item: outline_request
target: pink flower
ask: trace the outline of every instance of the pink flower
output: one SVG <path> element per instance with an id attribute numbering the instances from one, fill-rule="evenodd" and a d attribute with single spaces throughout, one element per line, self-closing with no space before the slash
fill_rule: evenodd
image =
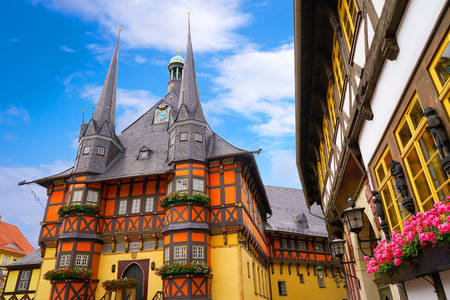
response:
<path id="1" fill-rule="evenodd" d="M 403 261 L 399 258 L 395 258 L 394 261 L 394 265 L 399 266 L 402 262 Z"/>
<path id="2" fill-rule="evenodd" d="M 440 234 L 444 234 L 450 231 L 450 223 L 445 223 L 440 225 L 439 224 L 438 229 Z"/>
<path id="3" fill-rule="evenodd" d="M 370 258 L 368 256 L 364 256 L 364 260 L 367 261 L 369 261 Z"/>

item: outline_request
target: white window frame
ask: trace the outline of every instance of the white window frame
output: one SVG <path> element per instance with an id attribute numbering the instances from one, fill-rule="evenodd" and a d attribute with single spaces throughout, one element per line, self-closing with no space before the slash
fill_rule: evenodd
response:
<path id="1" fill-rule="evenodd" d="M 188 189 L 188 179 L 186 178 L 182 178 L 180 179 L 176 179 L 176 191 L 187 191 Z"/>
<path id="2" fill-rule="evenodd" d="M 187 246 L 185 245 L 181 245 L 179 246 L 174 246 L 174 260 L 186 259 L 187 257 Z"/>
<path id="3" fill-rule="evenodd" d="M 171 194 L 173 189 L 172 188 L 172 180 L 170 180 L 167 185 L 167 193 L 168 195 Z"/>
<path id="4" fill-rule="evenodd" d="M 170 248 L 169 246 L 165 248 L 164 251 L 164 262 L 166 263 L 170 261 Z"/>
<path id="5" fill-rule="evenodd" d="M 204 193 L 204 180 L 202 179 L 197 178 L 193 178 L 193 191 L 195 192 Z"/>
<path id="6" fill-rule="evenodd" d="M 148 150 L 142 150 L 144 151 L 139 151 L 139 155 L 138 159 L 140 160 L 149 159 L 150 155 L 150 151 Z"/>
<path id="7" fill-rule="evenodd" d="M 199 260 L 204 260 L 204 246 L 200 245 L 193 245 L 192 248 L 192 259 Z"/>
<path id="8" fill-rule="evenodd" d="M 132 200 L 132 204 L 131 213 L 133 214 L 140 213 L 141 199 L 139 198 L 135 198 Z"/>
<path id="9" fill-rule="evenodd" d="M 295 240 L 291 239 L 289 243 L 290 243 L 290 248 L 292 249 L 296 249 L 296 245 Z"/>
<path id="10" fill-rule="evenodd" d="M 78 267 L 88 267 L 89 255 L 85 254 L 77 254 L 75 260 L 75 266 Z"/>
<path id="11" fill-rule="evenodd" d="M 287 249 L 288 247 L 287 239 L 281 239 L 281 241 L 280 245 L 281 249 Z"/>
<path id="12" fill-rule="evenodd" d="M 60 263 L 59 266 L 62 267 L 68 267 L 70 264 L 70 254 L 68 255 L 61 255 L 60 259 Z"/>
<path id="13" fill-rule="evenodd" d="M 30 280 L 31 274 L 31 270 L 24 270 L 26 271 L 22 271 L 19 281 L 19 284 L 17 289 L 20 291 L 23 291 L 27 289 L 28 284 Z"/>
<path id="14" fill-rule="evenodd" d="M 123 215 L 127 213 L 127 204 L 128 200 L 120 200 L 119 202 L 119 206 L 118 213 L 119 215 Z"/>
<path id="15" fill-rule="evenodd" d="M 92 190 L 88 190 L 87 193 L 86 203 L 89 204 L 97 205 L 98 204 L 99 192 L 99 191 Z M 95 198 L 95 202 L 94 200 Z"/>
<path id="16" fill-rule="evenodd" d="M 87 145 L 83 147 L 83 151 L 82 154 L 85 155 L 89 154 L 90 152 L 90 145 Z"/>
<path id="17" fill-rule="evenodd" d="M 297 249 L 301 251 L 305 251 L 307 250 L 307 246 L 305 241 L 301 240 L 297 240 Z"/>
<path id="18" fill-rule="evenodd" d="M 314 251 L 319 252 L 324 252 L 323 244 L 320 242 L 314 242 Z"/>
<path id="19" fill-rule="evenodd" d="M 154 208 L 154 197 L 147 197 L 146 200 L 145 208 L 145 212 L 153 212 Z"/>
<path id="20" fill-rule="evenodd" d="M 279 282 L 278 280 L 279 294 L 281 296 L 287 296 L 287 294 L 286 281 L 282 280 L 280 280 Z"/>
<path id="21" fill-rule="evenodd" d="M 105 154 L 105 147 L 101 146 L 98 146 L 97 149 L 97 155 L 104 156 Z"/>
<path id="22" fill-rule="evenodd" d="M 180 135 L 180 141 L 187 141 L 188 139 L 188 133 L 186 132 L 181 132 Z"/>
<path id="23" fill-rule="evenodd" d="M 83 198 L 83 190 L 73 190 L 72 192 L 71 199 L 70 203 L 81 203 Z"/>
<path id="24" fill-rule="evenodd" d="M 195 140 L 198 142 L 203 142 L 203 135 L 201 133 L 195 132 Z"/>

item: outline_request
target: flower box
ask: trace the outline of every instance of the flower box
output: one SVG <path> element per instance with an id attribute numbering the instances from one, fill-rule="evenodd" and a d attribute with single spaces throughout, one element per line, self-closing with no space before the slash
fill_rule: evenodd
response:
<path id="1" fill-rule="evenodd" d="M 92 214 L 97 215 L 101 212 L 99 206 L 90 205 L 84 204 L 70 204 L 68 205 L 62 206 L 58 211 L 58 215 L 61 217 L 76 215 L 81 214 Z"/>
<path id="2" fill-rule="evenodd" d="M 57 280 L 63 280 L 82 279 L 89 279 L 91 276 L 91 271 L 87 269 L 85 270 L 80 270 L 72 268 L 65 268 L 61 269 L 51 270 L 44 275 L 44 279 L 52 281 Z"/>
<path id="3" fill-rule="evenodd" d="M 204 263 L 186 263 L 188 264 L 180 263 L 175 263 L 171 264 L 166 264 L 159 268 L 156 272 L 157 275 L 162 276 L 176 275 L 180 274 L 185 276 L 188 275 L 192 276 L 197 275 L 205 276 L 210 274 L 211 270 L 208 264 Z"/>
<path id="4" fill-rule="evenodd" d="M 104 281 L 102 284 L 106 291 L 117 291 L 121 290 L 122 291 L 127 290 L 131 290 L 132 288 L 136 288 L 138 284 L 138 281 L 134 278 L 126 278 L 122 279 L 116 279 Z"/>
<path id="5" fill-rule="evenodd" d="M 167 207 L 173 204 L 180 203 L 187 203 L 191 202 L 192 203 L 206 205 L 210 203 L 210 198 L 208 195 L 200 194 L 190 194 L 182 192 L 176 192 L 162 198 L 161 203 L 161 207 Z"/>
<path id="6" fill-rule="evenodd" d="M 382 276 L 377 275 L 375 281 L 378 284 L 391 284 L 414 279 L 427 274 L 444 271 L 450 269 L 450 245 L 446 245 L 441 247 L 425 246 L 422 249 L 419 255 L 411 259 L 406 261 L 395 271 L 385 274 Z"/>

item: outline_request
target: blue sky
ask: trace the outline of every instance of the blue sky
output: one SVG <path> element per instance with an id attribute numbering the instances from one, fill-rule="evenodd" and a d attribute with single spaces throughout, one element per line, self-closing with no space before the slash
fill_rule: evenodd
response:
<path id="1" fill-rule="evenodd" d="M 36 247 L 43 211 L 33 192 L 44 206 L 46 201 L 45 191 L 36 185 L 18 187 L 17 182 L 24 179 L 29 180 L 56 173 L 70 166 L 75 157 L 77 138 L 83 109 L 88 118 L 98 97 L 117 38 L 117 28 L 122 27 L 119 62 L 117 126 L 118 133 L 148 109 L 167 92 L 168 62 L 179 48 L 183 56 L 186 41 L 187 21 L 186 12 L 191 11 L 191 28 L 198 83 L 207 120 L 215 131 L 234 145 L 249 150 L 264 149 L 257 159 L 264 183 L 292 187 L 301 187 L 295 165 L 293 17 L 292 1 L 173 0 L 169 1 L 69 0 L 18 0 L 6 2 L 7 7 L 0 12 L 4 25 L 0 45 L 2 56 L 0 79 L 2 94 L 0 105 L 0 169 L 1 220 L 18 225 Z"/>

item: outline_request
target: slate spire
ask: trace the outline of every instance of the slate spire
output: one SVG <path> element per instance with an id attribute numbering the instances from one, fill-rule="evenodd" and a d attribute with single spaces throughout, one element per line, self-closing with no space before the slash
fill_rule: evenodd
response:
<path id="1" fill-rule="evenodd" d="M 99 98 L 97 106 L 93 115 L 93 119 L 96 123 L 99 128 L 106 122 L 108 122 L 112 133 L 115 133 L 115 123 L 116 101 L 117 80 L 118 68 L 118 54 L 121 28 L 119 28 L 119 33 L 115 50 L 111 60 L 110 64 L 104 83 L 101 94 Z"/>
<path id="2" fill-rule="evenodd" d="M 205 122 L 205 120 L 200 102 L 196 78 L 194 58 L 191 40 L 190 25 L 190 15 L 188 12 L 188 33 L 184 65 L 180 96 L 178 106 L 178 110 L 180 113 L 177 119 L 194 119 L 200 121 Z M 181 112 L 187 112 L 187 116 Z"/>

